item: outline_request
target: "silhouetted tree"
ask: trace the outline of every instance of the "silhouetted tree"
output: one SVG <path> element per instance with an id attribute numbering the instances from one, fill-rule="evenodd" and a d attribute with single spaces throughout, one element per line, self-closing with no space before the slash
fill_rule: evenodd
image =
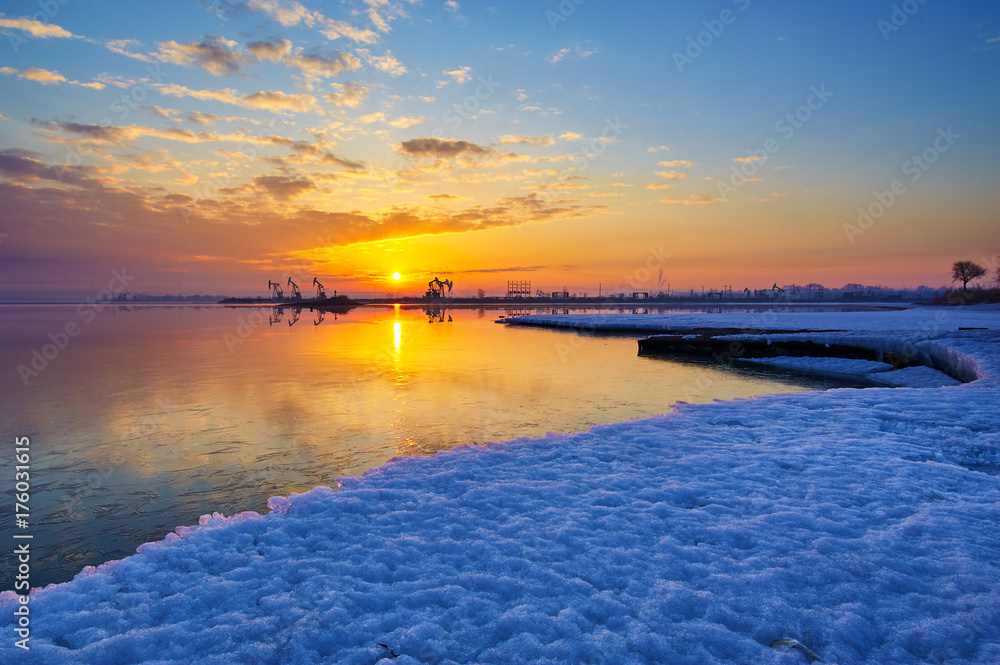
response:
<path id="1" fill-rule="evenodd" d="M 971 261 L 958 261 L 953 264 L 953 269 L 952 273 L 953 281 L 963 281 L 963 290 L 967 291 L 967 285 L 969 281 L 979 278 L 986 274 L 986 269 L 982 266 Z"/>

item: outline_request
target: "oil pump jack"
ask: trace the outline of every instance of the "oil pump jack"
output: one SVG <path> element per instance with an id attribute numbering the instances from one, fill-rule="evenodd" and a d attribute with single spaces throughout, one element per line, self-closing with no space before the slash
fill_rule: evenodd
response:
<path id="1" fill-rule="evenodd" d="M 296 283 L 289 276 L 287 283 L 287 285 L 291 287 L 291 292 L 290 299 L 297 301 L 302 299 L 301 293 Z"/>
<path id="2" fill-rule="evenodd" d="M 269 285 L 270 296 L 272 300 L 280 300 L 284 298 L 283 291 L 280 284 L 269 280 Z"/>
<path id="3" fill-rule="evenodd" d="M 315 276 L 314 279 L 313 284 L 316 288 L 316 300 L 325 300 L 327 297 L 324 286 L 321 284 Z"/>
<path id="4" fill-rule="evenodd" d="M 449 294 L 451 292 L 453 284 L 450 280 L 441 281 L 436 277 L 427 284 L 429 288 L 425 295 L 426 298 L 434 300 L 444 298 L 444 287 L 447 286 Z"/>

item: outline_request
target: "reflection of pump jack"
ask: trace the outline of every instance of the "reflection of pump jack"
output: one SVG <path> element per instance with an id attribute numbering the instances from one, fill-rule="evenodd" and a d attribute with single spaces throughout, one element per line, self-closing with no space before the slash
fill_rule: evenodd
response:
<path id="1" fill-rule="evenodd" d="M 280 323 L 282 319 L 284 311 L 281 307 L 275 307 L 272 313 L 269 317 L 269 325 L 272 325 L 276 323 Z"/>
<path id="2" fill-rule="evenodd" d="M 292 319 L 288 321 L 289 328 L 290 327 L 295 324 L 299 319 L 301 308 L 297 307 L 293 311 Z"/>
<path id="3" fill-rule="evenodd" d="M 445 316 L 448 322 L 452 322 L 453 320 L 451 315 L 447 314 L 447 310 L 436 307 L 428 307 L 423 309 L 428 318 L 428 323 L 434 323 L 445 322 Z"/>
<path id="4" fill-rule="evenodd" d="M 325 317 L 325 311 L 317 309 L 315 311 L 316 315 L 316 319 L 314 321 L 314 326 L 320 325 L 323 321 Z"/>

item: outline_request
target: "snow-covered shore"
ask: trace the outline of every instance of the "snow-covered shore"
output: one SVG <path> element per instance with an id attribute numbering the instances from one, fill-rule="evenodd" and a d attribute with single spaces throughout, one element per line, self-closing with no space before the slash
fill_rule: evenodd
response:
<path id="1" fill-rule="evenodd" d="M 890 349 L 909 349 L 974 381 L 942 387 L 845 389 L 684 406 L 664 416 L 594 428 L 589 432 L 457 449 L 430 457 L 399 458 L 358 478 L 344 478 L 341 491 L 319 488 L 298 496 L 272 499 L 270 515 L 212 516 L 126 559 L 87 570 L 72 581 L 32 592 L 30 654 L 16 648 L 11 612 L 19 605 L 11 593 L 0 594 L 0 661 L 42 663 L 418 663 L 804 663 L 803 652 L 769 644 L 790 637 L 811 648 L 826 663 L 1000 663 L 1000 357 L 1000 310 L 968 308 L 872 313 L 536 317 L 531 322 L 591 329 L 619 324 L 676 330 L 704 327 L 782 330 L 841 330 L 788 336 Z"/>

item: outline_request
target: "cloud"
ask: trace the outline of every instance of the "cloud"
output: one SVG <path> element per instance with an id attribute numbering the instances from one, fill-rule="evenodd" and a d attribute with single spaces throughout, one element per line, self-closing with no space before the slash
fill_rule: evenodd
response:
<path id="1" fill-rule="evenodd" d="M 400 129 L 407 129 L 423 123 L 427 120 L 425 116 L 421 116 L 417 118 L 411 117 L 401 117 L 392 121 L 388 121 L 387 124 Z"/>
<path id="2" fill-rule="evenodd" d="M 347 107 L 356 108 L 360 106 L 368 96 L 369 89 L 360 83 L 352 82 L 346 82 L 344 83 L 333 83 L 332 86 L 336 92 L 325 94 L 323 98 L 333 105 L 339 107 Z"/>
<path id="3" fill-rule="evenodd" d="M 753 156 L 733 158 L 732 162 L 733 161 L 739 163 L 746 163 L 760 161 L 768 159 L 766 155 L 762 155 L 760 156 Z"/>
<path id="4" fill-rule="evenodd" d="M 311 11 L 298 2 L 280 2 L 276 0 L 249 0 L 245 5 L 250 9 L 268 14 L 274 20 L 286 27 L 292 27 L 302 23 L 311 28 L 319 21 L 323 21 L 323 14 Z"/>
<path id="5" fill-rule="evenodd" d="M 175 41 L 159 42 L 159 52 L 153 55 L 159 60 L 183 66 L 197 65 L 215 76 L 230 76 L 240 72 L 244 65 L 252 62 L 247 56 L 235 50 L 236 42 L 209 35 L 200 42 L 179 43 Z"/>
<path id="6" fill-rule="evenodd" d="M 674 160 L 672 161 L 662 161 L 658 163 L 661 166 L 670 168 L 671 167 L 679 167 L 690 168 L 694 166 L 692 162 L 685 160 Z"/>
<path id="7" fill-rule="evenodd" d="M 66 84 L 98 90 L 104 89 L 105 85 L 97 81 L 86 83 L 74 80 L 70 80 L 57 72 L 35 67 L 22 71 L 9 67 L 0 67 L 0 74 L 11 75 L 17 75 L 19 79 L 29 80 L 44 85 Z"/>
<path id="8" fill-rule="evenodd" d="M 292 43 L 288 40 L 282 39 L 273 42 L 267 41 L 255 41 L 247 44 L 248 51 L 258 60 L 280 61 L 290 54 L 292 50 Z"/>
<path id="9" fill-rule="evenodd" d="M 371 124 L 377 122 L 384 121 L 386 117 L 383 112 L 374 112 L 370 114 L 363 115 L 358 118 L 359 122 L 366 124 Z"/>
<path id="10" fill-rule="evenodd" d="M 434 194 L 432 195 L 426 195 L 425 198 L 436 201 L 443 200 L 456 200 L 460 198 L 459 196 L 451 194 Z"/>
<path id="11" fill-rule="evenodd" d="M 580 58 L 585 58 L 596 53 L 596 50 L 583 50 L 578 46 L 574 48 L 563 48 L 548 57 L 548 61 L 552 64 L 558 63 L 565 59 L 569 54 L 574 54 Z"/>
<path id="12" fill-rule="evenodd" d="M 652 147 L 647 148 L 647 152 L 656 153 L 654 152 L 663 151 L 668 151 L 671 149 L 667 146 L 663 145 L 662 146 Z"/>
<path id="13" fill-rule="evenodd" d="M 307 178 L 284 176 L 261 175 L 253 178 L 255 189 L 260 193 L 264 193 L 278 201 L 288 201 L 299 197 L 309 191 L 316 189 L 315 183 Z"/>
<path id="14" fill-rule="evenodd" d="M 499 138 L 498 142 L 502 145 L 511 144 L 544 145 L 542 146 L 553 145 L 555 142 L 551 136 L 504 135 Z"/>
<path id="15" fill-rule="evenodd" d="M 378 37 L 377 33 L 371 30 L 358 28 L 344 21 L 329 19 L 324 19 L 323 23 L 324 27 L 319 32 L 329 39 L 332 40 L 344 37 L 360 43 L 373 44 L 378 41 Z"/>
<path id="16" fill-rule="evenodd" d="M 471 67 L 467 66 L 462 66 L 457 69 L 450 71 L 443 71 L 444 74 L 451 77 L 456 83 L 463 84 L 471 80 Z"/>
<path id="17" fill-rule="evenodd" d="M 671 204 L 696 205 L 706 205 L 723 199 L 712 198 L 707 195 L 696 194 L 691 196 L 687 199 L 680 199 L 668 198 L 660 199 L 660 202 Z"/>
<path id="18" fill-rule="evenodd" d="M 136 53 L 131 48 L 140 44 L 140 41 L 133 39 L 121 39 L 119 40 L 109 40 L 104 43 L 105 48 L 115 53 L 145 62 L 152 62 L 155 60 L 148 55 Z"/>
<path id="19" fill-rule="evenodd" d="M 242 132 L 223 134 L 212 132 L 194 132 L 188 129 L 175 127 L 163 129 L 135 125 L 115 126 L 76 123 L 70 122 L 47 122 L 32 118 L 31 124 L 49 132 L 67 134 L 77 136 L 84 142 L 105 143 L 124 145 L 142 137 L 150 137 L 190 143 L 229 142 L 263 145 L 288 145 L 294 142 L 289 138 L 273 135 L 255 135 Z"/>
<path id="20" fill-rule="evenodd" d="M 647 185 L 645 189 L 650 190 L 657 190 L 668 189 L 674 186 L 672 183 L 657 183 L 653 184 Z"/>
<path id="21" fill-rule="evenodd" d="M 457 12 L 460 7 L 459 3 L 454 0 L 447 0 L 444 4 L 444 8 L 448 11 Z"/>
<path id="22" fill-rule="evenodd" d="M 248 9 L 264 13 L 284 27 L 293 27 L 301 24 L 307 27 L 319 27 L 320 33 L 328 39 L 332 40 L 344 37 L 358 42 L 369 43 L 375 43 L 379 36 L 371 30 L 358 28 L 342 20 L 336 20 L 328 18 L 318 11 L 308 9 L 298 2 L 281 2 L 277 0 L 249 0 L 245 5 Z"/>
<path id="23" fill-rule="evenodd" d="M 583 138 L 583 136 L 577 133 L 568 131 L 557 137 L 561 140 L 571 141 L 576 140 Z"/>
<path id="24" fill-rule="evenodd" d="M 669 179 L 684 179 L 687 177 L 686 173 L 674 171 L 657 171 L 656 174 L 664 178 Z"/>
<path id="25" fill-rule="evenodd" d="M 565 56 L 571 53 L 573 49 L 567 48 L 563 48 L 552 55 L 548 58 L 549 62 L 554 64 L 559 62 L 565 58 Z"/>
<path id="26" fill-rule="evenodd" d="M 267 110 L 279 113 L 293 112 L 320 111 L 314 96 L 306 94 L 289 94 L 278 91 L 262 91 L 240 96 L 238 92 L 230 88 L 218 90 L 194 90 L 178 84 L 153 84 L 158 92 L 163 95 L 182 97 L 189 97 L 202 100 L 212 100 L 252 109 Z"/>
<path id="27" fill-rule="evenodd" d="M 393 77 L 397 77 L 407 72 L 406 68 L 388 49 L 383 56 L 374 56 L 367 53 L 367 51 L 361 51 L 365 58 L 367 63 L 379 70 L 387 73 Z"/>
<path id="28" fill-rule="evenodd" d="M 278 91 L 261 91 L 247 95 L 242 98 L 242 105 L 249 108 L 267 110 L 277 112 L 302 112 L 317 109 L 316 100 L 313 96 L 306 94 L 289 94 Z"/>
<path id="29" fill-rule="evenodd" d="M 40 38 L 83 38 L 74 34 L 57 25 L 50 23 L 45 23 L 29 17 L 14 18 L 7 18 L 0 16 L 0 28 L 6 28 L 20 30 L 29 34 L 30 36 Z"/>
<path id="30" fill-rule="evenodd" d="M 298 69 L 308 76 L 315 78 L 323 78 L 336 76 L 345 71 L 354 71 L 362 65 L 359 58 L 353 54 L 336 51 L 331 55 L 311 54 L 303 54 L 301 48 L 295 48 L 290 41 L 282 39 L 272 41 L 262 40 L 249 43 L 247 48 L 257 61 L 266 60 L 280 63 Z"/>
<path id="31" fill-rule="evenodd" d="M 484 156 L 493 154 L 497 151 L 462 140 L 434 138 L 418 138 L 403 142 L 396 148 L 398 152 L 418 157 L 426 157 L 449 158 L 466 155 Z"/>

